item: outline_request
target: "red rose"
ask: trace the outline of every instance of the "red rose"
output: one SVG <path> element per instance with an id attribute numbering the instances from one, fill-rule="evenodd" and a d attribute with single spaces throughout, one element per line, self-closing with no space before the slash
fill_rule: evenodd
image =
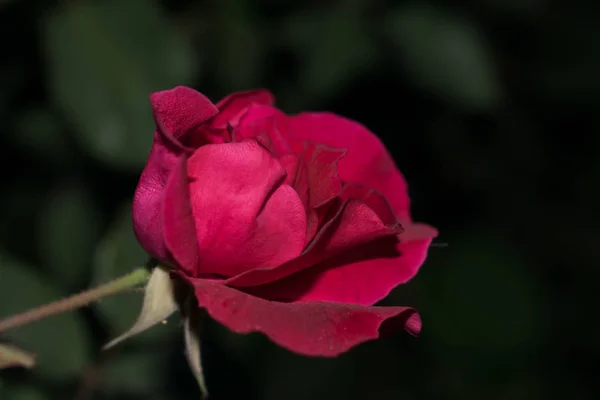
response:
<path id="1" fill-rule="evenodd" d="M 273 97 L 267 90 L 232 94 L 214 105 L 203 95 L 185 86 L 155 93 L 150 95 L 157 127 L 152 150 L 136 191 L 133 207 L 134 228 L 140 243 L 151 255 L 175 268 L 175 273 L 192 286 L 199 306 L 206 309 L 213 318 L 237 333 L 261 332 L 283 347 L 305 355 L 335 356 L 362 342 L 379 337 L 383 332 L 402 327 L 416 335 L 422 326 L 419 315 L 409 307 L 373 307 L 374 303 L 382 299 L 395 287 L 411 279 L 424 261 L 436 229 L 411 222 L 406 183 L 381 142 L 362 125 L 330 113 L 304 113 L 289 117 L 273 106 Z"/>

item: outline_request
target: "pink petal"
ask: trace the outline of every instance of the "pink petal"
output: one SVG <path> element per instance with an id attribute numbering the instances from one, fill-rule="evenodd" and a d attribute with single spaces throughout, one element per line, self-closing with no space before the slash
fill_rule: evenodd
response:
<path id="1" fill-rule="evenodd" d="M 164 241 L 161 210 L 164 196 L 164 190 L 172 168 L 180 157 L 182 152 L 181 148 L 156 131 L 153 145 L 146 166 L 143 170 L 134 195 L 132 211 L 134 232 L 141 246 L 151 255 L 161 260 L 169 262 L 171 258 Z"/>
<path id="2" fill-rule="evenodd" d="M 405 243 L 400 242 L 394 237 L 386 237 L 356 248 L 327 260 L 316 266 L 301 271 L 285 279 L 266 285 L 251 288 L 251 293 L 261 297 L 282 301 L 321 301 L 357 304 L 368 306 L 372 305 L 386 297 L 392 289 L 414 277 L 426 258 L 431 238 Z"/>
<path id="3" fill-rule="evenodd" d="M 233 331 L 242 334 L 260 331 L 277 344 L 291 351 L 304 355 L 330 357 L 334 357 L 349 350 L 358 344 L 387 335 L 403 328 L 413 335 L 417 335 L 421 328 L 421 319 L 414 309 L 406 307 L 366 307 L 355 305 L 320 302 L 312 303 L 283 303 L 264 300 L 218 283 L 200 279 L 187 279 L 193 286 L 199 307 L 206 309 L 213 318 Z"/>
<path id="4" fill-rule="evenodd" d="M 179 86 L 173 89 L 154 93 L 150 96 L 157 128 L 154 137 L 154 142 L 145 168 L 142 173 L 134 196 L 133 207 L 133 221 L 134 231 L 139 242 L 148 253 L 161 260 L 168 262 L 173 261 L 164 242 L 163 222 L 161 213 L 165 187 L 169 178 L 171 170 L 182 155 L 189 151 L 179 140 L 186 133 L 197 128 L 208 119 L 218 112 L 217 108 L 203 95 L 187 87 Z"/>
<path id="5" fill-rule="evenodd" d="M 174 138 L 178 139 L 182 137 L 186 134 L 192 134 L 199 128 L 209 119 L 217 114 L 218 110 L 216 106 L 212 104 L 208 98 L 202 94 L 188 87 L 182 86 L 178 86 L 172 89 L 153 93 L 150 97 L 154 112 L 155 120 L 159 121 Z"/>
<path id="6" fill-rule="evenodd" d="M 188 162 L 192 208 L 195 218 L 200 254 L 200 272 L 219 274 L 223 276 L 233 276 L 258 267 L 274 267 L 297 257 L 303 249 L 306 229 L 306 215 L 301 200 L 293 188 L 283 183 L 287 173 L 282 165 L 254 140 L 243 142 L 204 146 L 196 150 Z"/>
<path id="7" fill-rule="evenodd" d="M 342 182 L 338 174 L 338 162 L 346 155 L 346 149 L 330 147 L 322 144 L 304 140 L 304 141 L 291 140 L 292 144 L 295 153 L 299 155 L 304 161 L 307 169 L 308 190 L 310 195 L 310 206 L 316 208 L 321 206 L 338 195 L 342 187 Z"/>
<path id="8" fill-rule="evenodd" d="M 238 287 L 256 286 L 276 281 L 304 269 L 317 264 L 330 257 L 344 252 L 364 243 L 373 241 L 383 237 L 397 234 L 382 222 L 375 212 L 362 202 L 355 200 L 349 200 L 339 208 L 337 214 L 324 225 L 301 256 L 285 264 L 269 268 L 260 268 L 251 270 L 227 280 L 227 284 Z"/>
<path id="9" fill-rule="evenodd" d="M 164 238 L 166 246 L 175 262 L 178 267 L 186 272 L 190 276 L 196 276 L 198 263 L 198 247 L 195 224 L 190 201 L 188 184 L 187 163 L 187 158 L 183 156 L 175 163 L 165 189 L 163 208 L 163 220 Z"/>
<path id="10" fill-rule="evenodd" d="M 361 124 L 331 113 L 302 113 L 295 116 L 290 117 L 288 122 L 291 135 L 297 139 L 314 141 L 336 148 L 348 149 L 347 153 L 338 164 L 338 171 L 342 181 L 358 183 L 374 189 L 382 193 L 389 202 L 398 218 L 409 219 L 409 202 L 406 183 L 391 157 L 380 140 Z"/>
<path id="11" fill-rule="evenodd" d="M 288 135 L 287 120 L 287 116 L 276 108 L 264 105 L 253 105 L 247 108 L 247 112 L 239 121 L 239 125 L 235 128 L 234 141 L 240 141 L 250 138 L 256 138 L 266 148 L 274 154 L 280 156 L 290 153 L 291 149 L 287 139 Z"/>
<path id="12" fill-rule="evenodd" d="M 219 109 L 219 113 L 211 122 L 211 127 L 217 129 L 226 129 L 228 123 L 233 126 L 237 126 L 239 120 L 246 112 L 248 107 L 252 104 L 273 105 L 274 103 L 274 97 L 268 90 L 262 89 L 254 90 L 234 93 L 225 97 L 217 103 L 217 108 Z"/>
<path id="13" fill-rule="evenodd" d="M 369 187 L 354 183 L 345 183 L 343 187 L 340 191 L 339 196 L 342 200 L 353 199 L 360 200 L 376 213 L 383 223 L 393 229 L 399 229 L 400 223 L 386 198 L 379 192 Z"/>
<path id="14" fill-rule="evenodd" d="M 260 297 L 284 301 L 326 301 L 367 305 L 371 305 L 386 297 L 392 289 L 414 277 L 425 260 L 430 242 L 437 235 L 437 230 L 427 225 L 405 221 L 401 225 L 383 196 L 372 189 L 356 184 L 346 184 L 339 195 L 343 199 L 355 199 L 360 200 L 378 215 L 381 221 L 391 229 L 402 230 L 397 236 L 388 236 L 351 248 L 314 266 L 302 270 L 281 280 L 275 281 L 269 284 L 251 288 L 249 292 Z"/>

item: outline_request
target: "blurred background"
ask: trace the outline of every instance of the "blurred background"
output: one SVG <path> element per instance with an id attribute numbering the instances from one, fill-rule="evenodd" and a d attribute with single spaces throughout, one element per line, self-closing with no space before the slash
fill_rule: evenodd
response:
<path id="1" fill-rule="evenodd" d="M 365 344 L 336 359 L 303 358 L 278 348 L 259 335 L 237 336 L 212 322 L 207 325 L 203 345 L 204 366 L 212 399 L 304 400 L 309 399 L 594 399 L 600 352 L 598 314 L 592 307 L 598 288 L 600 172 L 600 62 L 599 2 L 535 0 L 397 1 L 353 0 L 292 2 L 280 0 L 63 0 L 1 0 L 0 5 L 0 175 L 0 318 L 120 276 L 147 260 L 131 233 L 130 201 L 150 147 L 154 126 L 147 94 L 181 84 L 191 85 L 215 101 L 233 91 L 266 86 L 276 94 L 278 106 L 290 113 L 306 110 L 330 110 L 364 123 L 386 143 L 409 182 L 415 218 L 440 228 L 439 243 L 417 277 L 391 294 L 384 304 L 412 305 L 421 312 L 425 326 L 419 340 L 404 334 Z M 177 317 L 103 354 L 101 345 L 130 326 L 139 309 L 142 293 L 132 292 L 102 301 L 93 307 L 7 332 L 2 338 L 39 355 L 35 370 L 0 370 L 0 400 L 179 400 L 200 398 L 195 382 L 186 365 Z"/>

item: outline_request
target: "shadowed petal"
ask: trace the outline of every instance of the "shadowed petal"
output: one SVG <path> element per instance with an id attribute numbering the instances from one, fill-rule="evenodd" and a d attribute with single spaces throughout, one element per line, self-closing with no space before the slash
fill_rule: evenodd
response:
<path id="1" fill-rule="evenodd" d="M 257 286 L 275 281 L 317 264 L 328 258 L 344 252 L 364 243 L 397 233 L 382 222 L 375 212 L 362 202 L 355 200 L 349 200 L 339 208 L 337 214 L 326 223 L 300 257 L 296 258 L 285 264 L 271 268 L 260 268 L 251 270 L 227 280 L 227 284 L 238 287 Z"/>
<path id="2" fill-rule="evenodd" d="M 292 140 L 292 146 L 294 151 L 305 162 L 307 173 L 307 183 L 310 196 L 309 203 L 312 208 L 318 208 L 335 197 L 339 194 L 343 184 L 338 173 L 338 162 L 343 158 L 346 153 L 346 149 L 340 148 L 336 148 L 310 141 L 300 141 Z"/>
<path id="3" fill-rule="evenodd" d="M 407 307 L 366 307 L 354 305 L 320 302 L 310 303 L 283 303 L 264 300 L 220 284 L 200 279 L 187 279 L 193 286 L 198 305 L 206 309 L 213 318 L 236 333 L 262 332 L 277 344 L 289 350 L 300 354 L 314 356 L 335 357 L 361 343 L 390 334 L 403 328 L 413 335 L 417 335 L 421 328 L 421 320 L 415 310 Z"/>
<path id="4" fill-rule="evenodd" d="M 239 120 L 239 125 L 235 128 L 234 141 L 240 141 L 250 138 L 256 138 L 266 148 L 275 155 L 280 156 L 290 153 L 291 149 L 288 140 L 287 116 L 279 110 L 271 106 L 254 104 L 247 109 L 247 113 Z"/>
<path id="5" fill-rule="evenodd" d="M 379 139 L 361 124 L 331 113 L 303 113 L 289 118 L 288 123 L 291 135 L 296 139 L 313 141 L 337 148 L 348 149 L 347 154 L 338 162 L 338 173 L 343 182 L 354 182 L 374 189 L 382 193 L 390 204 L 396 216 L 402 219 L 409 219 L 409 202 L 406 183 L 391 157 Z"/>
<path id="6" fill-rule="evenodd" d="M 399 241 L 394 237 L 386 237 L 353 249 L 281 280 L 266 285 L 249 288 L 251 293 L 261 297 L 282 301 L 322 301 L 358 304 L 366 306 L 372 305 L 386 297 L 395 287 L 408 281 L 414 277 L 425 260 L 431 240 L 431 238 L 405 243 Z"/>
<path id="7" fill-rule="evenodd" d="M 198 244 L 195 224 L 190 201 L 190 196 L 188 184 L 187 161 L 187 157 L 182 156 L 174 166 L 165 189 L 165 193 L 163 205 L 163 218 L 164 240 L 169 251 L 178 266 L 185 271 L 191 276 L 197 276 L 198 260 Z"/>
<path id="8" fill-rule="evenodd" d="M 211 121 L 211 127 L 215 129 L 226 129 L 228 123 L 234 127 L 238 124 L 240 119 L 246 112 L 248 107 L 253 104 L 264 105 L 268 105 L 270 106 L 274 104 L 274 97 L 267 89 L 260 89 L 256 90 L 253 90 L 241 92 L 237 92 L 227 96 L 221 100 L 216 105 L 220 113 Z"/>

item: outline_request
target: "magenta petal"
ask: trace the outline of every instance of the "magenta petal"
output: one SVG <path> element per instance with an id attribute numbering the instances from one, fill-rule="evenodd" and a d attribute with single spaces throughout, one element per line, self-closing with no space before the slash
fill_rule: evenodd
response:
<path id="1" fill-rule="evenodd" d="M 164 239 L 167 247 L 178 266 L 190 276 L 196 276 L 198 261 L 198 246 L 195 226 L 189 194 L 187 168 L 187 158 L 183 155 L 174 165 L 165 190 L 163 205 L 163 219 Z"/>
<path id="2" fill-rule="evenodd" d="M 393 237 L 387 237 L 363 246 L 355 248 L 336 257 L 331 258 L 316 266 L 301 271 L 285 279 L 274 282 L 268 285 L 253 287 L 251 292 L 257 296 L 284 301 L 322 301 L 358 304 L 366 306 L 372 305 L 386 297 L 392 289 L 401 284 L 405 283 L 415 276 L 426 258 L 431 238 L 407 243 L 400 243 Z"/>
<path id="3" fill-rule="evenodd" d="M 343 158 L 346 153 L 346 149 L 332 147 L 310 141 L 297 141 L 293 140 L 292 142 L 295 153 L 299 155 L 305 162 L 307 173 L 307 179 L 310 196 L 310 206 L 314 208 L 318 208 L 338 195 L 342 187 L 342 181 L 338 174 L 338 163 Z"/>
<path id="4" fill-rule="evenodd" d="M 155 132 L 155 140 L 147 164 L 142 173 L 134 195 L 132 211 L 134 232 L 141 245 L 150 255 L 167 262 L 171 261 L 169 253 L 164 242 L 162 219 L 161 213 L 165 187 L 172 168 L 181 155 L 181 150 L 168 141 L 165 143 L 165 137 Z"/>
<path id="5" fill-rule="evenodd" d="M 256 267 L 274 267 L 297 257 L 304 247 L 306 224 L 306 214 L 300 198 L 291 186 L 283 184 L 287 173 L 281 163 L 253 139 L 244 142 L 204 146 L 196 150 L 188 162 L 192 208 L 195 217 L 200 253 L 200 271 L 231 277 Z"/>
<path id="6" fill-rule="evenodd" d="M 246 112 L 248 107 L 253 104 L 266 105 L 270 106 L 274 104 L 274 97 L 267 89 L 260 89 L 241 92 L 237 92 L 227 96 L 218 102 L 217 106 L 219 113 L 211 122 L 211 127 L 215 129 L 226 129 L 228 123 L 235 127 L 238 123 L 240 119 Z"/>
<path id="7" fill-rule="evenodd" d="M 375 211 L 384 224 L 393 229 L 405 229 L 399 225 L 400 223 L 386 198 L 379 192 L 369 187 L 360 184 L 352 183 L 345 183 L 342 188 L 339 195 L 342 200 L 352 199 L 359 200 L 366 204 L 370 208 Z M 407 221 L 407 225 L 409 225 L 410 221 Z"/>
<path id="8" fill-rule="evenodd" d="M 316 303 L 282 303 L 265 300 L 215 282 L 199 279 L 187 279 L 193 286 L 199 307 L 206 309 L 213 318 L 233 331 L 242 334 L 260 331 L 277 344 L 291 351 L 304 355 L 330 357 L 334 357 L 349 350 L 358 344 L 390 334 L 402 328 L 414 335 L 419 334 L 421 327 L 421 319 L 414 309 L 406 307 L 366 307 L 355 305 L 320 302 Z"/>
<path id="9" fill-rule="evenodd" d="M 329 220 L 322 228 L 302 255 L 282 265 L 269 268 L 259 268 L 251 270 L 227 280 L 227 284 L 238 287 L 244 287 L 257 286 L 276 281 L 309 267 L 317 264 L 328 258 L 344 252 L 364 243 L 372 241 L 386 236 L 395 235 L 395 231 L 388 228 L 380 219 L 377 214 L 362 202 L 354 200 L 349 200 L 339 210 L 336 216 Z"/>
<path id="10" fill-rule="evenodd" d="M 404 219 L 409 219 L 409 199 L 407 193 L 407 186 L 404 178 L 397 168 L 393 160 L 380 140 L 364 126 L 358 123 L 331 113 L 303 113 L 289 118 L 288 125 L 292 136 L 301 140 L 308 140 L 337 148 L 347 149 L 348 151 L 338 164 L 338 172 L 343 182 L 354 182 L 374 189 L 383 194 L 390 204 L 397 217 Z"/>
<path id="11" fill-rule="evenodd" d="M 150 97 L 155 118 L 160 128 L 161 124 L 174 138 L 178 139 L 188 132 L 193 132 L 205 122 L 218 113 L 218 110 L 206 96 L 188 87 L 182 86 L 178 86 L 173 89 L 152 93 Z"/>
<path id="12" fill-rule="evenodd" d="M 246 114 L 239 120 L 239 124 L 235 129 L 235 141 L 240 141 L 250 138 L 257 138 L 262 145 L 274 154 L 279 156 L 290 153 L 291 149 L 287 139 L 288 135 L 287 120 L 287 116 L 277 109 L 273 107 L 265 105 L 253 105 L 247 108 Z"/>

